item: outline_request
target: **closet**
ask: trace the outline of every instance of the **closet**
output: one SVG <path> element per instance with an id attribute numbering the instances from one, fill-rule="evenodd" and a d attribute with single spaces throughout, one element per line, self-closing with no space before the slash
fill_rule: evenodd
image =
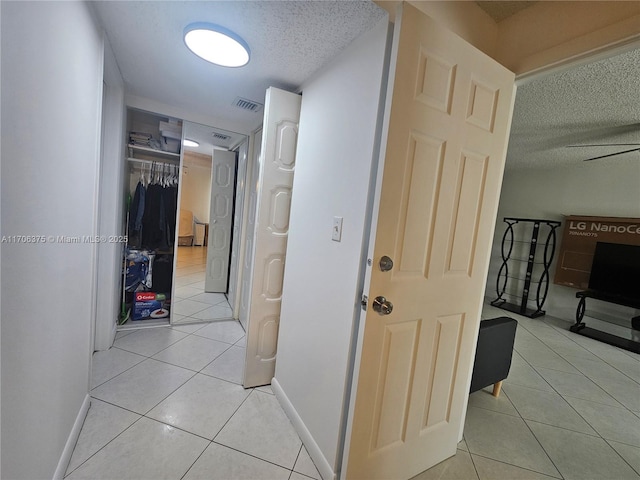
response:
<path id="1" fill-rule="evenodd" d="M 122 252 L 121 306 L 118 324 L 120 329 L 169 324 L 171 313 L 173 278 L 176 248 L 176 235 L 181 157 L 182 124 L 180 120 L 130 108 L 127 111 L 127 154 L 125 169 L 125 196 L 124 229 L 127 239 Z"/>

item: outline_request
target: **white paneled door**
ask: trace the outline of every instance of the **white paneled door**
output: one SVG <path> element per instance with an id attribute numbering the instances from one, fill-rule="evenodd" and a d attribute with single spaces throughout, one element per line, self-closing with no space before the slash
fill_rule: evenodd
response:
<path id="1" fill-rule="evenodd" d="M 251 276 L 247 332 L 246 360 L 243 384 L 246 388 L 270 383 L 274 376 L 286 249 L 289 230 L 289 218 L 295 162 L 301 99 L 298 95 L 271 87 L 267 90 L 258 181 L 253 263 L 253 272 Z"/>
<path id="2" fill-rule="evenodd" d="M 245 181 L 246 177 L 248 157 L 248 141 L 245 141 L 238 149 L 237 174 L 235 197 L 234 216 L 232 236 L 231 257 L 231 264 L 229 272 L 228 302 L 234 314 L 235 319 L 238 311 L 239 297 L 238 299 L 239 275 L 241 266 L 242 248 L 242 241 L 241 237 L 244 211 L 244 202 L 246 185 Z"/>
<path id="3" fill-rule="evenodd" d="M 390 80 L 391 108 L 387 125 L 387 140 L 373 249 L 368 307 L 363 317 L 364 327 L 361 355 L 355 375 L 356 389 L 348 437 L 346 479 L 408 479 L 455 454 L 464 419 L 487 270 L 504 165 L 514 94 L 514 77 L 512 73 L 406 2 L 396 18 L 394 45 L 398 52 Z M 384 255 L 391 259 L 394 267 L 384 272 L 380 262 Z"/>
<path id="4" fill-rule="evenodd" d="M 246 188 L 248 192 L 247 196 L 246 215 L 246 235 L 244 241 L 244 253 L 242 261 L 242 269 L 240 295 L 240 303 L 239 320 L 245 331 L 247 330 L 250 306 L 251 288 L 254 249 L 256 213 L 257 207 L 258 185 L 258 181 L 260 170 L 261 147 L 262 141 L 262 127 L 254 133 L 253 148 L 253 153 L 250 161 L 247 165 L 247 177 Z"/>
<path id="5" fill-rule="evenodd" d="M 205 292 L 214 292 L 225 293 L 227 290 L 233 217 L 233 208 L 235 181 L 236 159 L 236 152 L 214 150 L 212 164 L 211 187 L 211 197 L 206 270 L 205 279 Z"/>

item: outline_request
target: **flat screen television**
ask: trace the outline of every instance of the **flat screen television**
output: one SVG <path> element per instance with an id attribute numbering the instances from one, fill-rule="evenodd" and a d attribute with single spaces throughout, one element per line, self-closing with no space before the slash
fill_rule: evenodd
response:
<path id="1" fill-rule="evenodd" d="M 621 244 L 597 242 L 589 282 L 589 289 L 605 294 L 636 301 L 640 301 L 640 246 Z"/>

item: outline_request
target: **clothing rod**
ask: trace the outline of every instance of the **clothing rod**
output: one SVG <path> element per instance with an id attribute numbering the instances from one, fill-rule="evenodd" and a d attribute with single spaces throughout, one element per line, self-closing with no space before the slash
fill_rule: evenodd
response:
<path id="1" fill-rule="evenodd" d="M 133 158 L 127 158 L 128 162 L 144 164 L 149 165 L 157 164 L 164 165 L 179 166 L 179 162 L 168 161 L 154 160 L 148 160 Z"/>

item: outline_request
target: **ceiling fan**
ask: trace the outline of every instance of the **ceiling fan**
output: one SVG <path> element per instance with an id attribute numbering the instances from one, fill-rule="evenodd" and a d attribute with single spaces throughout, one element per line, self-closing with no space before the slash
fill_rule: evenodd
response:
<path id="1" fill-rule="evenodd" d="M 621 155 L 627 153 L 639 151 L 640 153 L 640 143 L 609 143 L 607 144 L 590 144 L 572 145 L 568 145 L 567 148 L 577 148 L 600 147 L 635 147 L 633 148 L 624 150 L 609 154 L 598 156 L 586 159 L 582 161 L 591 161 Z"/>

